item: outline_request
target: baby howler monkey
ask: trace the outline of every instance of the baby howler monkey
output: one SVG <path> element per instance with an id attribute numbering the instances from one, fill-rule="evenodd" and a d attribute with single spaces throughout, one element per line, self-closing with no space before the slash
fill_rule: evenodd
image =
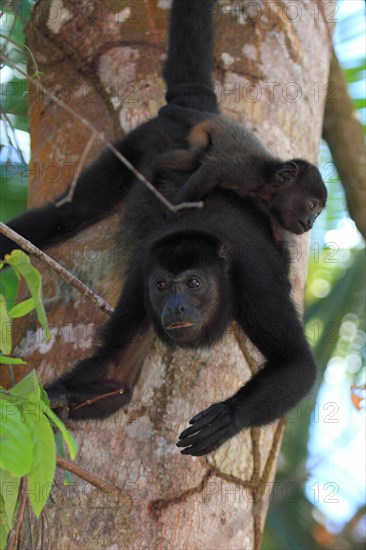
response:
<path id="1" fill-rule="evenodd" d="M 241 197 L 251 197 L 257 205 L 262 210 L 285 229 L 296 234 L 301 234 L 311 229 L 315 220 L 326 205 L 327 191 L 319 171 L 315 166 L 303 159 L 293 159 L 289 161 L 283 161 L 271 155 L 251 131 L 236 122 L 219 115 L 197 111 L 171 104 L 163 107 L 159 114 L 175 120 L 185 121 L 191 128 L 188 138 L 189 148 L 165 152 L 157 159 L 157 168 L 167 168 L 179 171 L 195 171 L 175 196 L 175 204 L 200 200 L 211 190 L 217 187 L 233 190 Z"/>

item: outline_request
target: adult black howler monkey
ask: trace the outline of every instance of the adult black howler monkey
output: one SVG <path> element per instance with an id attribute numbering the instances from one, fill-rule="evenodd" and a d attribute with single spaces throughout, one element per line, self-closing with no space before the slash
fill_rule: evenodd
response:
<path id="1" fill-rule="evenodd" d="M 51 204 L 27 212 L 9 223 L 12 228 L 40 247 L 60 242 L 111 213 L 119 203 L 126 200 L 126 209 L 120 233 L 129 252 L 123 291 L 113 314 L 102 330 L 100 344 L 92 355 L 78 362 L 71 371 L 56 379 L 47 389 L 51 402 L 61 404 L 72 419 L 107 417 L 129 401 L 154 333 L 167 345 L 194 348 L 210 345 L 221 337 L 231 321 L 236 321 L 266 358 L 263 368 L 233 396 L 223 402 L 215 404 L 192 419 L 190 427 L 182 433 L 178 444 L 184 454 L 201 455 L 208 453 L 245 427 L 263 425 L 281 417 L 311 389 L 316 373 L 316 366 L 303 332 L 303 328 L 289 296 L 288 263 L 285 254 L 275 246 L 268 217 L 250 202 L 227 190 L 215 188 L 206 196 L 204 210 L 188 209 L 173 217 L 167 215 L 167 208 L 152 195 L 108 149 L 80 175 L 71 202 L 57 206 L 60 196 Z M 168 55 L 164 70 L 169 104 L 217 115 L 218 107 L 211 80 L 213 56 L 213 11 L 215 0 L 174 0 L 171 15 Z M 154 170 L 156 158 L 165 152 L 186 147 L 187 124 L 166 116 L 158 116 L 137 128 L 116 145 L 119 151 L 160 189 L 172 201 L 189 175 L 178 171 Z M 2 255 L 10 252 L 15 244 L 1 236 L 0 249 Z M 93 399 L 108 393 L 113 395 L 99 400 Z M 260 254 L 252 255 L 253 243 Z"/>

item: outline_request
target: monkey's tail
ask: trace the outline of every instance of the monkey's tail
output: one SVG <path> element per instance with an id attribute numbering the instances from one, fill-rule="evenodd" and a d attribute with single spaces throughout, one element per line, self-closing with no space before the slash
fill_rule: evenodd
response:
<path id="1" fill-rule="evenodd" d="M 167 86 L 166 101 L 171 102 L 179 97 L 203 94 L 207 110 L 216 112 L 212 76 L 214 37 L 213 22 L 216 0 L 174 0 L 171 11 L 169 33 L 168 53 L 163 73 Z M 180 105 L 195 107 L 192 101 L 180 101 Z M 201 102 L 200 109 L 206 107 Z"/>

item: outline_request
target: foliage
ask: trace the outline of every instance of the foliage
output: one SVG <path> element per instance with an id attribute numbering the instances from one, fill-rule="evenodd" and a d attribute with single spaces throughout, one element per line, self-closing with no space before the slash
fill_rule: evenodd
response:
<path id="1" fill-rule="evenodd" d="M 1 119 L 3 126 L 0 135 L 0 220 L 6 220 L 10 219 L 26 208 L 27 192 L 28 169 L 19 139 L 19 132 L 28 132 L 28 85 L 26 80 L 11 71 L 6 74 L 2 69 L 2 83 L 0 87 Z M 24 65 L 24 55 L 21 49 L 15 44 L 24 44 L 24 26 L 29 19 L 32 6 L 32 2 L 26 0 L 22 2 L 7 3 L 7 6 L 2 7 L 2 34 L 0 40 L 0 50 L 15 63 Z M 13 270 L 0 273 L 0 292 L 7 297 L 8 303 L 15 299 L 17 292 L 18 280 Z M 7 38 L 11 38 L 14 42 L 10 42 Z"/>
<path id="2" fill-rule="evenodd" d="M 8 535 L 13 524 L 21 478 L 26 478 L 29 500 L 34 513 L 39 516 L 48 498 L 53 482 L 56 464 L 56 443 L 52 427 L 58 430 L 67 446 L 71 459 L 75 458 L 77 449 L 75 441 L 64 425 L 51 409 L 47 395 L 38 380 L 34 370 L 9 390 L 0 387 L 0 437 L 1 445 L 0 470 L 0 548 L 5 548 Z M 20 318 L 35 310 L 39 321 L 43 328 L 46 340 L 50 337 L 42 296 L 41 275 L 31 264 L 28 256 L 20 250 L 13 250 L 0 265 L 0 270 L 7 264 L 15 273 L 18 278 L 23 278 L 31 295 L 28 299 L 24 300 L 9 308 L 6 295 L 0 294 L 0 352 L 0 363 L 9 367 L 26 364 L 22 359 L 9 356 L 12 349 L 11 323 L 13 319 Z"/>
<path id="3" fill-rule="evenodd" d="M 60 430 L 72 459 L 76 457 L 77 447 L 75 441 L 64 425 L 51 409 L 47 395 L 40 384 L 34 370 L 8 391 L 0 386 L 0 437 L 2 449 L 0 460 L 0 548 L 5 547 L 7 537 L 13 523 L 20 481 L 23 476 L 27 479 L 28 495 L 33 512 L 38 517 L 47 501 L 53 482 L 56 464 L 56 446 L 52 427 Z"/>
<path id="4" fill-rule="evenodd" d="M 10 329 L 11 323 L 11 319 L 22 317 L 35 309 L 39 321 L 44 331 L 46 341 L 50 339 L 50 333 L 48 327 L 46 315 L 42 300 L 41 274 L 31 264 L 28 256 L 20 250 L 13 250 L 10 254 L 5 256 L 5 261 L 0 263 L 0 270 L 7 264 L 13 269 L 18 278 L 23 278 L 31 294 L 31 298 L 25 300 L 12 307 L 8 312 L 6 302 L 5 295 L 0 294 L 0 309 L 1 313 L 0 330 L 0 350 L 5 356 L 10 354 L 12 346 L 12 338 Z M 7 359 L 5 364 L 11 364 Z M 2 356 L 0 356 L 0 363 L 2 363 Z"/>
<path id="5" fill-rule="evenodd" d="M 19 488 L 21 477 L 27 480 L 28 496 L 33 512 L 39 516 L 46 502 L 53 483 L 56 463 L 56 449 L 64 457 L 62 441 L 66 444 L 70 457 L 74 460 L 77 450 L 75 440 L 52 410 L 46 393 L 37 379 L 36 372 L 32 371 L 9 390 L 0 387 L 0 435 L 1 447 L 0 470 L 0 548 L 4 548 L 16 514 Z M 1 115 L 6 131 L 1 133 L 0 151 L 0 190 L 2 198 L 0 205 L 0 220 L 8 220 L 26 208 L 28 169 L 18 137 L 18 131 L 28 131 L 28 82 L 12 71 L 10 78 L 5 80 L 0 88 Z M 0 363 L 10 369 L 18 365 L 26 365 L 21 358 L 11 357 L 12 343 L 11 325 L 13 320 L 35 311 L 46 340 L 50 337 L 42 296 L 41 275 L 31 264 L 28 256 L 19 250 L 13 250 L 0 265 Z M 1 49 L 15 64 L 24 65 L 26 55 L 34 65 L 34 72 L 37 72 L 32 53 L 24 49 L 24 27 L 29 19 L 34 2 L 27 1 L 9 3 L 2 17 Z M 24 281 L 31 296 L 16 303 L 19 280 Z M 10 269 L 4 270 L 6 264 Z"/>
<path id="6" fill-rule="evenodd" d="M 365 371 L 363 352 L 365 337 L 365 249 L 360 237 L 357 242 L 337 244 L 343 228 L 348 231 L 351 226 L 345 202 L 344 192 L 327 146 L 323 143 L 320 152 L 319 163 L 328 187 L 329 196 L 326 210 L 317 222 L 311 237 L 306 295 L 305 325 L 307 334 L 321 371 L 317 386 L 313 392 L 289 418 L 280 456 L 277 475 L 264 535 L 262 550 L 282 550 L 334 548 L 364 548 L 364 541 L 354 536 L 363 513 L 361 508 L 345 525 L 332 525 L 332 520 L 320 512 L 315 500 L 310 501 L 306 492 L 307 479 L 311 474 L 312 464 L 308 461 L 309 452 L 308 443 L 310 430 L 314 431 L 322 420 L 318 391 L 324 381 L 323 374 L 336 358 L 345 365 L 346 373 L 345 381 L 349 388 L 349 402 L 344 404 L 344 408 L 354 408 L 351 391 L 352 384 L 362 384 Z M 365 58 L 357 57 L 353 48 L 353 54 L 348 56 L 347 65 L 344 70 L 354 103 L 361 119 L 365 119 Z M 342 48 L 350 52 L 348 44 L 355 36 L 358 15 L 351 15 L 338 24 L 338 41 L 335 46 L 342 62 Z M 324 456 L 319 459 L 329 465 L 328 457 Z"/>

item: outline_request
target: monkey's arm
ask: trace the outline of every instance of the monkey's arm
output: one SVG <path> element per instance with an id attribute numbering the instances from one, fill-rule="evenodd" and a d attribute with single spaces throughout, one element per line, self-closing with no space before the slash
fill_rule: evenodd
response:
<path id="1" fill-rule="evenodd" d="M 234 158 L 232 162 L 218 158 L 214 160 L 207 160 L 203 157 L 201 164 L 198 168 L 189 178 L 175 195 L 173 203 L 177 205 L 184 202 L 193 202 L 201 200 L 212 190 L 216 187 L 232 190 L 243 199 L 250 196 L 262 202 L 264 207 L 271 199 L 277 188 L 274 189 L 270 184 L 264 185 L 259 175 L 252 177 L 246 171 L 246 163 L 237 162 Z M 193 170 L 200 158 L 204 153 L 203 149 L 197 150 L 193 145 L 187 150 L 178 150 L 162 155 L 162 162 L 157 165 L 162 168 L 168 168 L 185 171 Z"/>
<path id="2" fill-rule="evenodd" d="M 274 268 L 272 270 L 269 262 L 263 263 L 258 255 L 255 262 L 251 262 L 248 254 L 244 262 L 234 270 L 233 277 L 238 299 L 237 305 L 236 320 L 266 358 L 263 368 L 256 374 L 233 396 L 220 403 L 215 404 L 197 415 L 190 421 L 191 426 L 183 432 L 177 445 L 184 448 L 182 453 L 197 456 L 208 454 L 245 427 L 260 426 L 280 418 L 299 402 L 312 387 L 316 374 L 316 365 L 304 336 L 303 329 L 289 295 L 288 287 Z"/>
<path id="3" fill-rule="evenodd" d="M 78 362 L 70 372 L 65 373 L 45 388 L 51 401 L 51 406 L 57 410 L 62 417 L 68 415 L 71 419 L 94 418 L 105 418 L 129 402 L 143 362 L 149 350 L 154 333 L 148 320 L 144 305 L 141 278 L 138 273 L 133 273 L 128 277 L 119 302 L 111 318 L 104 327 L 102 332 L 101 343 L 93 355 Z"/>

